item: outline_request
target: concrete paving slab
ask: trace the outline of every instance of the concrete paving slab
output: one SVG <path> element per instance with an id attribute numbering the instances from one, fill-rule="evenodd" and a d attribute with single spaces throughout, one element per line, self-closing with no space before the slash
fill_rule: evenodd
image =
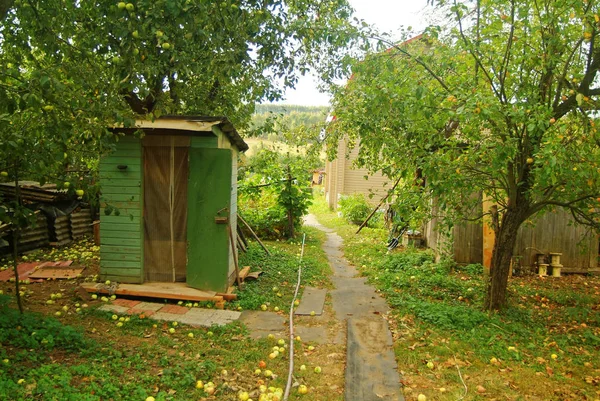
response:
<path id="1" fill-rule="evenodd" d="M 305 287 L 301 300 L 300 304 L 295 311 L 295 315 L 311 315 L 311 311 L 315 313 L 315 315 L 320 315 L 323 313 L 323 309 L 327 292 L 327 289 L 322 289 L 311 287 Z"/>
<path id="2" fill-rule="evenodd" d="M 286 317 L 280 315 L 274 312 L 260 311 L 242 311 L 239 321 L 246 325 L 252 338 L 262 338 L 268 336 L 268 334 L 281 335 L 286 335 L 288 331 L 287 321 Z"/>
<path id="3" fill-rule="evenodd" d="M 400 380 L 395 359 L 392 340 L 387 321 L 380 317 L 363 317 L 348 319 L 348 334 L 346 372 L 345 379 L 346 383 L 345 396 L 345 401 L 378 401 L 382 400 L 391 401 L 399 401 L 404 399 L 400 389 Z"/>
<path id="4" fill-rule="evenodd" d="M 135 309 L 139 310 L 156 312 L 164 306 L 164 303 L 144 302 L 140 302 L 139 304 L 135 305 Z"/>
<path id="5" fill-rule="evenodd" d="M 224 310 L 217 310 L 194 308 L 184 314 L 161 312 L 162 311 L 157 312 L 150 316 L 152 319 L 164 321 L 176 321 L 180 323 L 195 326 L 209 327 L 215 325 L 225 325 L 238 320 L 241 314 L 240 312 Z"/>
<path id="6" fill-rule="evenodd" d="M 328 332 L 326 327 L 322 326 L 302 326 L 294 325 L 294 332 L 295 336 L 300 336 L 303 342 L 313 342 L 321 344 L 329 343 L 329 338 Z"/>
<path id="7" fill-rule="evenodd" d="M 128 307 L 110 304 L 106 304 L 99 307 L 98 310 L 104 311 L 117 313 L 121 314 L 125 314 L 129 309 Z"/>

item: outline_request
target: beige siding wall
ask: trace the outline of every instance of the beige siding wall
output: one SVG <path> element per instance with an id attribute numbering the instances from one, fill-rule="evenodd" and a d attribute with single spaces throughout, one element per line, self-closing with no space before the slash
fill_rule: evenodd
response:
<path id="1" fill-rule="evenodd" d="M 326 163 L 325 182 L 325 191 L 326 199 L 330 208 L 337 209 L 337 201 L 341 195 L 350 195 L 358 193 L 362 193 L 368 197 L 372 192 L 374 195 L 370 200 L 371 203 L 376 204 L 386 195 L 387 191 L 390 187 L 389 180 L 380 173 L 370 174 L 365 168 L 358 168 L 353 165 L 358 156 L 359 148 L 359 143 L 347 154 L 347 141 L 343 139 L 338 142 L 337 156 L 335 160 Z"/>

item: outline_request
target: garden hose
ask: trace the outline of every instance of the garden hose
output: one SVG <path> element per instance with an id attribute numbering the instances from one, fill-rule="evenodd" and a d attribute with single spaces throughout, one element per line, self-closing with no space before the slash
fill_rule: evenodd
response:
<path id="1" fill-rule="evenodd" d="M 302 262 L 304 251 L 306 234 L 303 234 L 302 246 L 301 251 L 299 262 L 298 274 L 298 278 L 293 298 L 291 304 L 290 308 L 289 321 L 289 327 L 290 339 L 289 343 L 290 347 L 289 362 L 289 369 L 288 378 L 284 394 L 283 400 L 287 401 L 288 399 L 292 383 L 292 376 L 294 365 L 294 334 L 293 319 L 295 302 L 297 297 L 300 286 L 301 281 L 302 267 Z"/>

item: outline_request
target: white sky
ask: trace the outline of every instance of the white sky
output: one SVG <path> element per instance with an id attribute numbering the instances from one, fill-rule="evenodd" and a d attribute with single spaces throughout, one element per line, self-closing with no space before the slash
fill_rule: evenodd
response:
<path id="1" fill-rule="evenodd" d="M 427 7 L 427 0 L 348 0 L 351 5 L 355 10 L 355 16 L 360 19 L 364 19 L 368 23 L 374 26 L 381 31 L 392 32 L 392 39 L 401 26 L 407 27 L 412 26 L 413 30 L 419 32 L 425 28 L 427 15 L 432 11 L 431 7 Z M 320 106 L 329 104 L 329 95 L 319 92 L 317 88 L 316 78 L 310 76 L 301 77 L 294 90 L 288 90 L 285 95 L 285 100 L 279 104 L 308 105 Z"/>

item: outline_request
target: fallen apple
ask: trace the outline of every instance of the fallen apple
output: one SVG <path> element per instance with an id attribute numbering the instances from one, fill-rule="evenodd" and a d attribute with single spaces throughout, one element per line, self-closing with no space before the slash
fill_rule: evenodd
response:
<path id="1" fill-rule="evenodd" d="M 148 396 L 150 397 L 147 397 L 145 401 L 155 401 L 155 398 L 152 396 Z"/>
<path id="2" fill-rule="evenodd" d="M 316 348 L 314 346 L 310 345 L 309 347 L 308 345 L 308 350 L 311 351 L 312 351 Z"/>
<path id="3" fill-rule="evenodd" d="M 241 401 L 247 401 L 249 400 L 249 396 L 248 392 L 244 391 L 241 391 L 238 395 L 238 399 Z"/>
<path id="4" fill-rule="evenodd" d="M 434 367 L 434 363 L 430 361 L 428 363 L 427 361 L 427 366 L 429 369 L 433 369 Z"/>
<path id="5" fill-rule="evenodd" d="M 261 360 L 261 362 L 260 360 L 258 366 L 262 369 L 266 368 L 267 365 L 265 361 Z"/>
<path id="6" fill-rule="evenodd" d="M 175 328 L 169 328 L 169 333 L 174 334 L 175 332 Z"/>
<path id="7" fill-rule="evenodd" d="M 306 364 L 305 366 L 304 364 L 300 366 L 300 370 L 303 371 L 307 370 L 306 369 Z"/>
<path id="8" fill-rule="evenodd" d="M 417 398 L 418 401 L 426 401 L 427 399 L 427 397 L 423 394 L 419 394 Z"/>
<path id="9" fill-rule="evenodd" d="M 261 310 L 264 311 L 266 311 L 268 309 L 267 305 L 263 304 L 261 306 Z"/>
<path id="10" fill-rule="evenodd" d="M 317 373 L 321 373 L 322 371 L 321 367 L 318 366 L 314 368 L 314 372 Z"/>
<path id="11" fill-rule="evenodd" d="M 308 393 L 308 389 L 306 385 L 300 385 L 298 388 L 298 393 L 303 395 Z"/>
<path id="12" fill-rule="evenodd" d="M 188 332 L 188 337 L 190 338 L 194 338 L 194 333 L 190 332 L 189 334 Z"/>
<path id="13" fill-rule="evenodd" d="M 199 380 L 196 383 L 196 388 L 198 389 L 202 389 L 204 388 L 204 384 L 203 381 Z"/>
<path id="14" fill-rule="evenodd" d="M 118 316 L 116 315 L 112 315 L 112 319 L 115 320 L 119 319 L 118 318 Z"/>
<path id="15" fill-rule="evenodd" d="M 285 345 L 285 340 L 283 339 L 279 339 L 278 342 L 279 345 L 281 346 Z"/>

